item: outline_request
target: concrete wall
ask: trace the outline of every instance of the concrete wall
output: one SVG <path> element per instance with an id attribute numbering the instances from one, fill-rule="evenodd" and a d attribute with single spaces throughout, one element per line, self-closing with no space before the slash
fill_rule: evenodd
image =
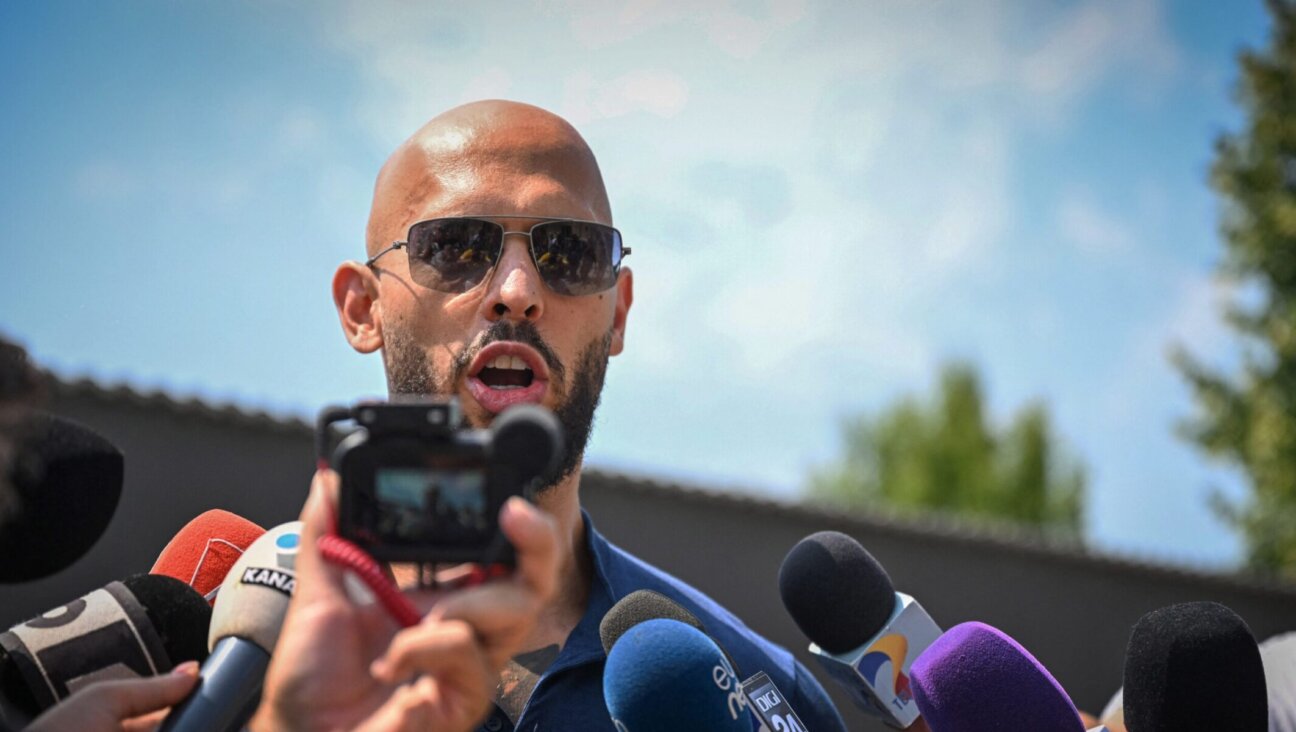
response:
<path id="1" fill-rule="evenodd" d="M 827 528 L 855 535 L 884 565 L 899 589 L 916 597 L 943 627 L 972 619 L 988 622 L 1015 637 L 1049 667 L 1081 707 L 1097 712 L 1119 685 L 1125 645 L 1131 625 L 1145 612 L 1176 602 L 1200 599 L 1221 601 L 1243 615 L 1259 639 L 1296 627 L 1296 589 L 1141 565 L 922 525 L 860 519 L 639 481 L 601 473 L 589 473 L 582 488 L 583 500 L 601 531 L 614 542 L 702 589 L 768 637 L 795 651 L 814 670 L 803 639 L 783 609 L 777 591 L 777 570 L 787 550 L 806 534 Z M 56 389 L 54 410 L 97 428 L 126 452 L 126 486 L 120 506 L 104 538 L 86 558 L 53 579 L 0 589 L 0 627 L 5 627 L 117 578 L 148 569 L 160 548 L 189 520 L 208 508 L 224 508 L 269 526 L 294 518 L 305 496 L 313 466 L 310 428 L 273 420 L 85 386 Z M 829 686 L 851 729 L 882 729 L 851 708 L 848 700 Z"/>
<path id="2" fill-rule="evenodd" d="M 308 491 L 314 463 L 309 429 L 304 425 L 287 426 L 230 413 L 223 415 L 200 408 L 182 409 L 162 399 L 152 401 L 86 389 L 57 389 L 50 407 L 55 412 L 93 427 L 124 451 L 125 481 L 120 504 L 105 534 L 88 555 L 63 572 L 40 581 L 14 586 L 0 585 L 0 624 L 6 627 L 23 618 L 61 604 L 110 581 L 150 569 L 160 550 L 188 521 L 209 508 L 224 508 L 268 527 L 295 518 Z"/>

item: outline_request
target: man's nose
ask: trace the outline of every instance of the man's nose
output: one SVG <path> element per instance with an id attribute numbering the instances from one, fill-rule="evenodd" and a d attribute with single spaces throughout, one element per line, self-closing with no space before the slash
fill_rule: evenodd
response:
<path id="1" fill-rule="evenodd" d="M 543 312 L 543 285 L 532 261 L 527 236 L 518 234 L 508 234 L 503 244 L 501 253 L 492 275 L 487 296 L 483 304 L 486 318 L 492 322 L 504 319 L 537 321 Z"/>

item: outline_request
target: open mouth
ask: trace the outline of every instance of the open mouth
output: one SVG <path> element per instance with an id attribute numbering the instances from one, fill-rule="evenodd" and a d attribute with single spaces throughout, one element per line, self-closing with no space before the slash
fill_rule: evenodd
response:
<path id="1" fill-rule="evenodd" d="M 487 411 L 496 414 L 513 405 L 525 403 L 538 404 L 542 402 L 547 392 L 549 375 L 547 367 L 543 359 L 535 349 L 522 343 L 511 341 L 497 341 L 483 348 L 474 359 L 469 369 L 466 387 L 470 395 Z"/>
<path id="2" fill-rule="evenodd" d="M 506 390 L 524 388 L 529 386 L 533 383 L 535 376 L 534 372 L 523 359 L 517 356 L 500 355 L 495 358 L 477 374 L 477 378 L 493 389 Z"/>

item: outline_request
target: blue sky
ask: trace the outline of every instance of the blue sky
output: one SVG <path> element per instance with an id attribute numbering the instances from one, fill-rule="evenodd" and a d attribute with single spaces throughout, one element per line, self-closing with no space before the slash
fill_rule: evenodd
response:
<path id="1" fill-rule="evenodd" d="M 5 3 L 0 10 L 0 155 L 0 244 L 13 285 L 0 291 L 0 328 L 57 371 L 289 414 L 311 415 L 324 403 L 383 393 L 380 361 L 352 353 L 341 337 L 327 287 L 337 262 L 360 256 L 373 175 L 392 148 L 429 117 L 466 100 L 501 96 L 547 107 L 576 123 L 599 158 L 637 280 L 626 353 L 613 361 L 589 459 L 595 465 L 784 497 L 795 496 L 809 469 L 836 455 L 841 418 L 929 388 L 942 362 L 959 357 L 979 365 L 1000 421 L 1032 398 L 1047 401 L 1059 433 L 1092 469 L 1088 533 L 1100 549 L 1219 567 L 1238 559 L 1240 544 L 1205 508 L 1211 485 L 1242 496 L 1239 477 L 1205 461 L 1171 433 L 1192 402 L 1165 353 L 1181 342 L 1213 364 L 1233 365 L 1238 349 L 1216 314 L 1233 292 L 1211 274 L 1220 254 L 1217 201 L 1205 183 L 1214 138 L 1242 119 L 1231 99 L 1238 49 L 1264 43 L 1268 22 L 1259 2 L 1078 1 L 690 2 L 539 0 L 472 3 Z"/>

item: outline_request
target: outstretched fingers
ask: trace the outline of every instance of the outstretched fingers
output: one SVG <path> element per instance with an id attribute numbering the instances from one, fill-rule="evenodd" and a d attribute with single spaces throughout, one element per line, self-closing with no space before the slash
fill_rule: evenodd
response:
<path id="1" fill-rule="evenodd" d="M 556 520 L 521 498 L 513 498 L 501 509 L 500 526 L 516 549 L 517 569 L 510 578 L 489 581 L 482 585 L 448 593 L 440 598 L 427 618 L 465 621 L 474 629 L 493 669 L 498 670 L 521 649 L 543 610 L 555 594 L 558 582 L 558 533 Z"/>

